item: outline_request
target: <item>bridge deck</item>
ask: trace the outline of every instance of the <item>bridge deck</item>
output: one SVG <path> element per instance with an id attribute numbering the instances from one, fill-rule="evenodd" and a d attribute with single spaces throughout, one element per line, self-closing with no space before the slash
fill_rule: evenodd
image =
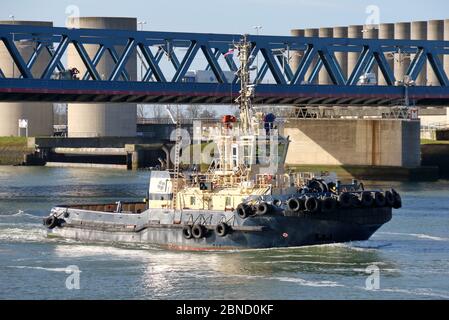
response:
<path id="1" fill-rule="evenodd" d="M 7 25 L 1 25 L 0 30 L 0 45 L 4 46 L 17 68 L 17 74 L 12 77 L 0 69 L 0 101 L 99 102 L 218 104 L 230 104 L 240 89 L 235 76 L 231 80 L 225 74 L 226 70 L 235 74 L 239 67 L 237 59 L 229 51 L 242 36 L 235 34 L 210 34 L 88 29 L 76 29 Z M 255 103 L 262 104 L 374 105 L 390 105 L 406 98 L 405 86 L 395 84 L 405 80 L 396 78 L 388 59 L 397 54 L 406 54 L 413 58 L 406 73 L 408 83 L 415 81 L 420 73 L 429 65 L 438 80 L 438 85 L 422 87 L 408 87 L 409 98 L 415 105 L 449 105 L 449 81 L 442 57 L 449 55 L 449 41 L 397 40 L 288 37 L 284 36 L 251 36 L 247 38 L 252 44 L 253 67 L 255 60 L 260 60 L 262 66 L 255 68 L 254 83 L 259 83 Z M 75 48 L 84 66 L 80 81 L 55 80 L 55 75 L 60 74 L 71 68 L 65 61 L 69 46 Z M 205 65 L 203 70 L 212 71 L 215 83 L 186 83 L 186 74 L 199 63 Z M 351 74 L 345 75 L 335 55 L 339 53 L 358 53 L 359 58 Z M 130 57 L 139 56 L 145 73 L 140 81 L 133 81 L 126 69 Z M 358 86 L 361 76 L 379 69 L 379 76 L 385 79 L 387 86 Z M 115 62 L 111 74 L 100 76 L 97 67 L 104 54 L 109 54 Z M 44 52 L 51 56 L 42 74 L 37 74 L 33 67 Z M 320 72 L 328 73 L 333 85 L 314 85 Z M 23 57 L 20 53 L 20 45 L 33 46 L 35 50 L 31 57 Z M 302 56 L 295 71 L 290 67 L 290 59 L 295 52 Z M 98 47 L 97 53 L 93 57 L 85 49 Z M 116 47 L 124 49 L 119 54 Z"/>
<path id="2" fill-rule="evenodd" d="M 185 104 L 231 104 L 238 95 L 239 86 L 230 84 L 176 83 L 159 83 L 92 81 L 76 81 L 13 79 L 2 79 L 0 83 L 0 101 L 9 102 L 17 102 L 22 101 L 35 102 L 110 103 L 137 103 L 160 104 L 168 103 Z M 305 105 L 347 105 L 388 106 L 403 100 L 405 96 L 405 88 L 392 86 L 341 86 L 303 85 L 294 87 L 287 85 L 268 85 L 260 84 L 257 89 L 256 104 L 290 105 L 294 104 Z M 430 105 L 429 106 L 449 105 L 449 90 L 444 87 L 408 87 L 409 98 L 418 106 Z"/>

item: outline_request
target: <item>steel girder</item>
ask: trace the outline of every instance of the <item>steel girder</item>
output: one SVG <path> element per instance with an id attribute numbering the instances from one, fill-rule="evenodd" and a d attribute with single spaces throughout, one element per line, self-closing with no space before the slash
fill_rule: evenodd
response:
<path id="1" fill-rule="evenodd" d="M 100 82 L 109 92 L 102 92 L 102 96 L 110 96 L 114 92 L 127 91 L 136 92 L 140 91 L 139 81 L 145 83 L 147 88 L 153 88 L 152 92 L 156 92 L 158 88 L 157 84 L 163 84 L 167 92 L 175 92 L 184 81 L 187 72 L 201 53 L 205 58 L 204 70 L 211 70 L 216 78 L 215 85 L 210 86 L 212 92 L 202 92 L 206 98 L 217 91 L 217 87 L 222 87 L 229 92 L 238 89 L 236 76 L 230 84 L 223 71 L 228 70 L 235 72 L 238 68 L 237 59 L 227 53 L 242 36 L 235 34 L 216 34 L 128 31 L 116 30 L 51 28 L 46 27 L 3 25 L 0 28 L 0 41 L 6 48 L 20 73 L 19 79 L 6 79 L 4 72 L 0 69 L 0 90 L 13 96 L 14 90 L 21 96 L 21 85 L 27 83 L 34 92 L 57 87 L 78 87 L 84 90 L 94 90 Z M 441 90 L 445 98 L 449 84 L 449 80 L 440 57 L 449 53 L 449 42 L 442 41 L 357 39 L 327 38 L 312 38 L 281 36 L 248 36 L 249 41 L 253 44 L 252 56 L 264 61 L 254 77 L 254 82 L 261 83 L 271 74 L 274 83 L 264 85 L 264 90 L 274 98 L 279 91 L 298 99 L 310 91 L 310 84 L 314 83 L 319 72 L 325 70 L 333 83 L 330 87 L 345 92 L 345 99 L 350 98 L 355 91 L 370 96 L 369 102 L 384 99 L 385 87 L 379 86 L 368 86 L 362 87 L 357 85 L 359 78 L 376 63 L 388 86 L 399 92 L 400 88 L 395 87 L 395 83 L 404 79 L 396 79 L 385 55 L 401 53 L 415 55 L 406 74 L 410 80 L 415 80 L 428 62 L 441 84 L 436 91 L 434 87 L 423 88 L 427 100 L 442 100 Z M 61 80 L 51 80 L 54 72 L 70 68 L 64 62 L 64 57 L 70 44 L 75 48 L 87 70 L 77 84 L 68 83 Z M 353 71 L 345 78 L 339 64 L 335 57 L 336 52 L 359 52 L 359 58 Z M 145 74 L 140 81 L 132 80 L 126 70 L 126 65 L 130 58 L 137 53 L 144 59 Z M 101 79 L 96 67 L 107 52 L 115 65 L 107 79 Z M 41 75 L 33 74 L 33 66 L 43 52 L 50 53 L 50 61 Z M 332 101 L 329 96 L 329 86 L 314 86 L 314 100 Z M 34 53 L 26 61 L 19 53 L 18 45 L 24 42 L 35 47 Z M 292 52 L 301 53 L 302 57 L 296 70 L 292 70 L 289 59 L 284 54 Z M 174 69 L 173 75 L 161 63 L 165 56 Z M 94 56 L 88 56 L 86 45 L 99 47 Z M 195 94 L 192 87 L 191 92 L 181 90 L 187 97 Z M 182 57 L 178 51 L 187 50 Z M 131 99 L 138 101 L 142 95 Z M 14 83 L 18 87 L 6 87 Z M 281 102 L 288 100 L 279 96 Z M 53 85 L 53 81 L 61 82 Z"/>

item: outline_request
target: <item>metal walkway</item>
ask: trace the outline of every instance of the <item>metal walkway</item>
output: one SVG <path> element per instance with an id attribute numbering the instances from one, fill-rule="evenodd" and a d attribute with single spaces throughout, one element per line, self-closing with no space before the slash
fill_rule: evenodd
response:
<path id="1" fill-rule="evenodd" d="M 237 76 L 230 82 L 224 71 L 236 71 L 238 67 L 237 58 L 230 52 L 234 42 L 241 40 L 241 35 L 129 31 L 55 28 L 3 25 L 0 29 L 0 38 L 12 58 L 19 73 L 15 78 L 6 78 L 0 69 L 0 101 L 101 102 L 204 104 L 229 104 L 238 94 L 239 86 Z M 343 105 L 390 105 L 405 98 L 407 90 L 410 101 L 416 105 L 449 105 L 449 80 L 442 62 L 442 56 L 449 54 L 449 42 L 439 41 L 312 38 L 272 36 L 248 36 L 253 45 L 252 55 L 260 61 L 260 67 L 255 68 L 254 82 L 258 83 L 256 104 Z M 395 79 L 386 57 L 397 52 L 414 56 L 407 73 L 410 80 L 416 80 L 421 70 L 426 67 L 426 62 L 431 66 L 440 82 L 440 86 L 417 86 L 395 85 L 400 79 Z M 65 64 L 65 56 L 69 46 L 74 46 L 87 70 L 78 80 L 54 80 L 54 74 L 71 68 Z M 186 83 L 186 73 L 204 57 L 202 70 L 211 70 L 215 78 L 213 83 Z M 359 59 L 351 75 L 345 79 L 335 56 L 335 52 L 359 52 Z M 359 77 L 378 66 L 388 86 L 357 85 Z M 131 79 L 125 67 L 130 57 L 136 54 L 142 58 L 145 71 L 141 79 Z M 110 75 L 100 75 L 95 68 L 106 53 L 116 64 Z M 42 74 L 36 74 L 33 66 L 44 50 L 52 57 Z M 334 85 L 316 85 L 312 84 L 323 67 L 327 72 Z M 18 46 L 25 44 L 34 46 L 34 53 L 26 60 L 19 54 Z M 290 68 L 290 54 L 297 52 L 303 56 L 296 71 Z M 95 56 L 89 56 L 86 49 L 87 45 L 97 47 Z"/>

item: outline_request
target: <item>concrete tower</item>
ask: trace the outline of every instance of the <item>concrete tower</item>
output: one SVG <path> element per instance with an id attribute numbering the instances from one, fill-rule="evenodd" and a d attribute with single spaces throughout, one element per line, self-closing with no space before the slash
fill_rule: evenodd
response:
<path id="1" fill-rule="evenodd" d="M 292 52 L 292 58 L 290 64 L 291 69 L 293 73 L 295 73 L 303 57 L 304 53 L 303 51 L 296 51 L 296 50 Z M 303 29 L 294 29 L 292 30 L 291 31 L 291 35 L 295 37 L 304 37 L 305 33 Z"/>
<path id="2" fill-rule="evenodd" d="M 360 56 L 360 52 L 349 52 L 348 55 L 348 76 L 350 76 L 355 68 L 355 67 Z M 348 38 L 363 38 L 363 26 L 361 25 L 353 25 L 348 27 Z"/>
<path id="3" fill-rule="evenodd" d="M 427 40 L 427 21 L 416 21 L 411 23 L 411 39 L 414 40 Z M 427 81 L 427 63 L 425 63 L 423 68 L 416 80 L 416 84 L 419 86 L 423 86 L 426 85 Z M 411 55 L 411 60 L 415 59 L 415 55 Z"/>
<path id="4" fill-rule="evenodd" d="M 19 103 L 0 103 L 0 136 L 17 136 L 19 133 L 18 123 L 19 119 L 28 119 L 28 136 L 51 136 L 53 133 L 53 104 L 49 103 L 27 103 L 21 102 Z M 18 78 L 20 74 L 4 44 L 0 43 L 0 67 L 7 78 Z M 47 51 L 43 50 L 32 69 L 32 73 L 34 77 L 40 77 L 44 71 L 46 66 L 50 59 L 50 56 Z M 35 49 L 36 44 L 31 42 L 16 42 L 17 49 L 26 62 L 30 58 Z M 23 25 L 53 27 L 53 22 L 25 21 L 0 21 L 0 24 L 8 24 Z M 25 136 L 25 129 L 20 135 Z"/>
<path id="5" fill-rule="evenodd" d="M 134 104 L 70 104 L 68 107 L 68 133 L 69 137 L 96 137 L 113 136 L 117 137 L 136 136 L 136 130 L 137 106 Z M 111 29 L 112 30 L 116 29 L 137 31 L 137 20 L 133 18 L 81 17 L 83 18 L 69 18 L 67 25 L 70 28 Z M 105 54 L 97 66 L 97 70 L 101 77 L 107 79 L 112 72 L 115 65 L 109 53 Z M 83 76 L 86 69 L 74 47 L 70 46 L 68 50 L 68 68 L 77 67 Z M 135 53 L 129 60 L 126 68 L 131 80 L 137 80 L 137 56 Z M 86 45 L 86 50 L 92 58 L 98 49 L 96 45 Z M 120 55 L 123 48 L 123 46 L 117 50 Z"/>
<path id="6" fill-rule="evenodd" d="M 348 57 L 347 53 L 343 52 L 336 52 L 335 55 L 336 60 L 340 66 L 343 76 L 347 81 L 348 75 Z M 346 27 L 335 27 L 333 30 L 333 34 L 334 38 L 347 38 L 348 36 L 348 28 Z"/>
<path id="7" fill-rule="evenodd" d="M 379 26 L 377 25 L 365 25 L 363 31 L 363 38 L 366 39 L 378 39 L 379 29 L 378 30 Z M 377 67 L 373 67 L 371 70 L 367 70 L 370 72 L 375 74 L 376 76 L 376 81 L 378 81 L 378 69 Z M 376 66 L 377 64 L 375 63 L 374 65 Z"/>
<path id="8" fill-rule="evenodd" d="M 449 41 L 449 19 L 446 19 L 444 22 L 444 39 L 445 41 Z M 445 55 L 444 58 L 444 66 L 446 74 L 449 78 L 449 55 Z"/>
<path id="9" fill-rule="evenodd" d="M 318 83 L 322 85 L 328 85 L 333 84 L 333 83 L 325 67 L 323 66 L 319 74 L 319 78 Z M 333 28 L 320 28 L 319 31 L 319 37 L 326 38 L 332 38 L 333 36 Z"/>
<path id="10" fill-rule="evenodd" d="M 313 28 L 315 29 L 305 29 L 305 37 L 318 37 L 319 35 L 319 29 Z M 309 69 L 306 74 L 305 79 L 305 81 L 308 81 L 312 73 L 313 69 L 316 65 L 318 61 L 318 58 L 314 58 L 316 59 L 313 59 L 312 63 Z M 315 84 L 319 82 L 316 80 L 311 83 L 313 83 Z"/>
<path id="11" fill-rule="evenodd" d="M 379 39 L 394 39 L 394 33 L 395 25 L 391 23 L 388 23 L 384 24 L 380 24 L 379 27 Z M 386 58 L 393 73 L 394 69 L 394 57 L 387 54 Z M 387 84 L 380 70 L 379 71 L 379 82 L 378 80 L 379 85 L 387 85 Z"/>
<path id="12" fill-rule="evenodd" d="M 444 20 L 432 20 L 428 22 L 427 35 L 427 39 L 430 40 L 444 40 Z M 428 83 L 426 84 L 433 86 L 437 86 L 441 85 L 433 70 L 430 64 L 428 64 L 427 67 L 427 77 Z M 443 57 L 440 56 L 440 59 L 443 64 Z"/>
<path id="13" fill-rule="evenodd" d="M 408 69 L 410 65 L 410 55 L 402 53 L 400 54 L 395 54 L 394 71 L 396 81 L 403 81 Z M 408 22 L 402 22 L 400 23 L 396 23 L 395 26 L 394 38 L 397 40 L 410 40 L 411 36 L 411 24 Z"/>

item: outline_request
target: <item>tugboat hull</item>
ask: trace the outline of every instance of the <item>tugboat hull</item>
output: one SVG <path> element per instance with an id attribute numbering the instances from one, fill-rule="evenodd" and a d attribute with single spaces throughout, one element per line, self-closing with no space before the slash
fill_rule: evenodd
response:
<path id="1" fill-rule="evenodd" d="M 140 214 L 123 214 L 63 208 L 57 208 L 53 215 L 59 216 L 57 225 L 49 231 L 49 236 L 68 238 L 89 242 L 128 243 L 145 244 L 180 250 L 223 250 L 246 249 L 281 248 L 368 240 L 382 225 L 391 220 L 392 216 L 392 208 L 339 209 L 327 214 L 321 213 L 313 215 L 304 213 L 288 214 L 281 212 L 269 215 L 249 217 L 243 220 L 234 213 L 201 212 L 189 211 L 180 212 L 157 210 L 148 210 Z M 198 224 L 204 232 L 200 238 L 187 238 L 183 230 Z M 220 236 L 215 227 L 224 220 L 229 227 L 227 234 Z"/>

